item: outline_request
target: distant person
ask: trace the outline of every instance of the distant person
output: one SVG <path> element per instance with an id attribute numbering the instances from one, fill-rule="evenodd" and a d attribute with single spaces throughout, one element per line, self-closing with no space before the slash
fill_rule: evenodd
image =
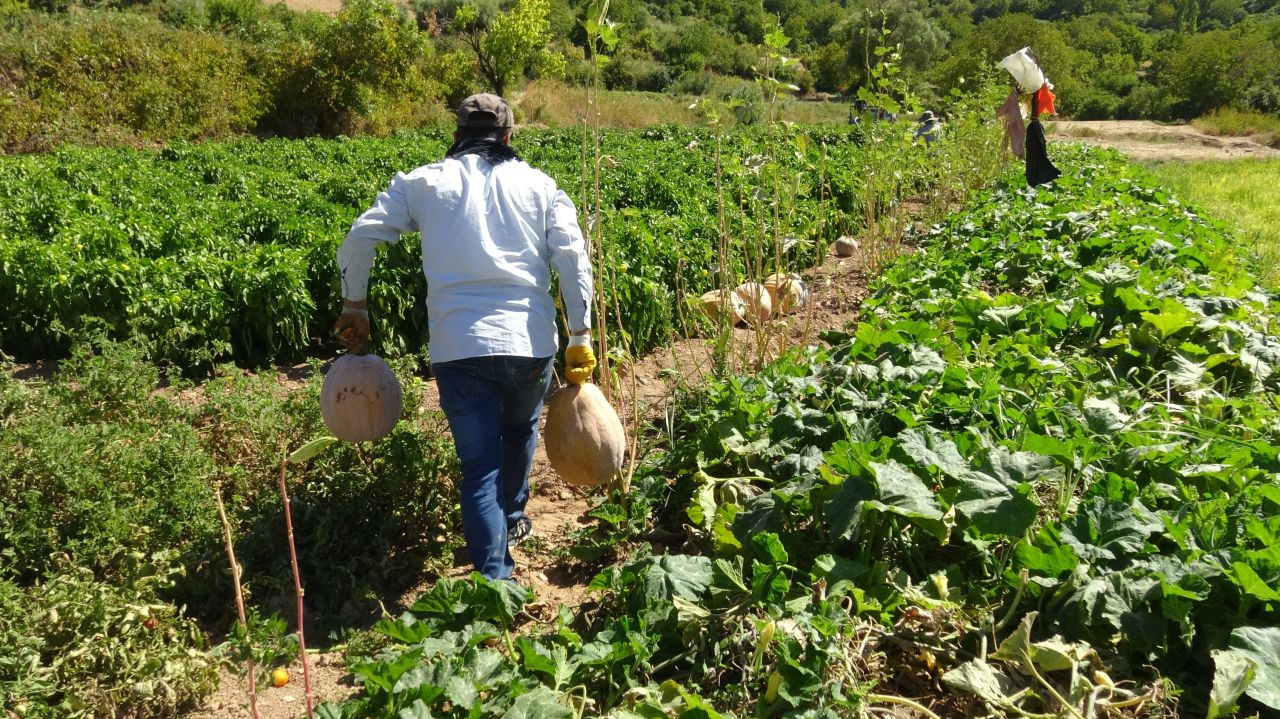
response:
<path id="1" fill-rule="evenodd" d="M 849 115 L 849 125 L 860 125 L 862 121 L 862 117 L 865 113 L 867 108 L 866 102 L 859 98 L 855 100 L 850 108 Z"/>
<path id="2" fill-rule="evenodd" d="M 913 135 L 914 139 L 920 139 L 924 141 L 926 145 L 930 145 L 940 137 L 942 126 L 941 120 L 931 111 L 925 111 L 919 118 L 918 125 Z"/>

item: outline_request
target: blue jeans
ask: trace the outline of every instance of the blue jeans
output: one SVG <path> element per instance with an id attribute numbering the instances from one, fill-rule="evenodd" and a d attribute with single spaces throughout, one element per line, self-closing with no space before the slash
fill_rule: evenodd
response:
<path id="1" fill-rule="evenodd" d="M 509 356 L 486 356 L 433 364 L 442 408 L 450 425 L 461 467 L 461 504 L 464 534 L 470 559 L 477 570 L 490 579 L 508 579 L 515 568 L 506 540 L 508 528 L 523 516 L 529 493 L 528 477 L 538 439 L 537 427 L 542 404 L 550 383 L 552 359 Z"/>

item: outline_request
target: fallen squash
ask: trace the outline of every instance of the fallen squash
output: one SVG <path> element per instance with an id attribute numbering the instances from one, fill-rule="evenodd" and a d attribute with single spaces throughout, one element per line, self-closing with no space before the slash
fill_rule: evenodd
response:
<path id="1" fill-rule="evenodd" d="M 753 282 L 743 283 L 734 292 L 746 304 L 746 311 L 744 317 L 747 323 L 752 325 L 765 323 L 772 315 L 773 309 L 770 292 L 761 284 Z"/>
<path id="2" fill-rule="evenodd" d="M 385 362 L 375 355 L 345 354 L 337 359 L 326 374 L 321 391 L 320 401 L 323 421 L 333 435 L 342 441 L 357 442 L 377 440 L 389 434 L 401 415 L 403 404 L 401 388 L 397 378 Z"/>
<path id="3" fill-rule="evenodd" d="M 722 296 L 720 290 L 712 290 L 702 295 L 700 299 L 702 311 L 708 318 L 714 322 L 718 321 L 721 315 L 722 307 Z M 733 325 L 739 324 L 745 321 L 746 311 L 746 303 L 733 291 L 727 291 L 723 297 L 730 313 L 729 322 Z"/>
<path id="4" fill-rule="evenodd" d="M 590 382 L 579 385 L 569 385 L 555 393 L 548 402 L 548 410 L 544 430 L 544 443 L 551 466 L 568 483 L 577 486 L 596 486 L 608 482 L 621 471 L 626 447 L 626 435 L 620 419 L 599 388 Z"/>
<path id="5" fill-rule="evenodd" d="M 806 305 L 809 298 L 809 292 L 802 279 L 797 273 L 783 274 L 775 273 L 766 278 L 764 285 L 770 296 L 774 311 L 779 315 L 792 313 Z"/>

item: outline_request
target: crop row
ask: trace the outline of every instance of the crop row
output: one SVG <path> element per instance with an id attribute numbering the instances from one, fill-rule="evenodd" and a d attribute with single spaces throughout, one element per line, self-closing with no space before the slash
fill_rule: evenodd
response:
<path id="1" fill-rule="evenodd" d="M 47 155 L 0 158 L 0 305 L 0 350 L 22 359 L 64 355 L 84 327 L 100 327 L 113 337 L 141 336 L 150 345 L 152 357 L 190 367 L 230 358 L 246 363 L 296 359 L 322 344 L 340 303 L 334 253 L 350 223 L 397 172 L 441 158 L 448 138 L 439 132 L 381 139 L 277 141 L 172 146 L 164 150 L 66 149 Z M 709 131 L 657 129 L 639 133 L 607 133 L 603 139 L 602 236 L 608 263 L 616 271 L 614 325 L 621 316 L 638 352 L 670 337 L 682 293 L 706 290 L 715 284 L 715 249 L 720 235 L 713 137 Z M 804 264 L 816 258 L 845 223 L 855 221 L 854 199 L 861 150 L 852 131 L 836 128 L 783 132 L 771 146 L 763 131 L 734 131 L 723 138 L 725 223 L 736 242 L 734 275 L 743 272 L 744 245 L 773 233 L 766 220 L 778 209 L 790 238 L 788 260 Z M 378 350 L 387 354 L 417 352 L 427 340 L 418 244 L 410 237 L 382 254 L 375 271 L 372 297 Z M 547 170 L 575 199 L 583 198 L 582 134 L 574 131 L 530 131 L 517 136 L 516 147 L 533 165 Z M 907 143 L 903 147 L 923 169 L 921 147 Z"/>
<path id="2" fill-rule="evenodd" d="M 929 702 L 940 715 L 1084 716 L 1169 708 L 1172 688 L 1189 715 L 1225 716 L 1238 703 L 1280 710 L 1273 648 L 1280 644 L 1280 458 L 1280 413 L 1271 398 L 1280 385 L 1280 343 L 1272 333 L 1274 296 L 1258 288 L 1223 230 L 1137 177 L 1116 157 L 1081 153 L 1061 159 L 1068 173 L 1051 187 L 1027 191 L 1019 178 L 918 239 L 922 250 L 888 270 L 854 332 L 828 334 L 829 347 L 798 352 L 754 377 L 729 378 L 690 401 L 670 432 L 670 447 L 647 462 L 626 505 L 602 504 L 593 511 L 603 531 L 574 548 L 580 556 L 630 551 L 592 580 L 592 609 L 493 650 L 529 597 L 520 589 L 473 581 L 438 583 L 408 614 L 379 626 L 392 648 L 351 665 L 364 693 L 320 716 L 575 716 L 575 710 L 614 717 L 739 715 L 833 717 L 932 691 Z"/>

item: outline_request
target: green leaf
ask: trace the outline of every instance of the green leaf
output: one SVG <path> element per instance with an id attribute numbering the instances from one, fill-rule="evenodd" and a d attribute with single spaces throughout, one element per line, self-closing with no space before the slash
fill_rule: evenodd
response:
<path id="1" fill-rule="evenodd" d="M 509 709 L 502 715 L 502 719 L 574 719 L 575 715 L 573 711 L 559 702 L 557 694 L 543 685 L 531 691 L 518 697 Z"/>
<path id="2" fill-rule="evenodd" d="M 402 674 L 395 684 L 391 692 L 398 694 L 412 690 L 421 701 L 432 702 L 443 694 L 444 689 L 436 683 L 438 676 L 438 666 L 425 666 L 419 665 Z"/>
<path id="3" fill-rule="evenodd" d="M 1032 661 L 1044 671 L 1067 671 L 1075 668 L 1085 661 L 1093 654 L 1093 650 L 1086 642 L 1067 642 L 1059 636 L 1055 635 L 1049 639 L 1033 643 L 1031 647 Z"/>
<path id="4" fill-rule="evenodd" d="M 476 618 L 496 620 L 505 625 L 510 625 L 520 613 L 526 603 L 533 598 L 530 590 L 513 581 L 488 579 L 478 572 L 473 572 L 470 578 L 474 585 L 474 590 L 469 593 L 468 599 L 471 605 L 482 610 Z"/>
<path id="5" fill-rule="evenodd" d="M 969 464 L 961 455 L 955 444 L 941 432 L 931 427 L 926 427 L 924 431 L 912 429 L 905 430 L 898 435 L 899 445 L 905 453 L 923 468 L 934 466 L 946 474 L 955 478 L 959 478 L 969 471 Z"/>
<path id="6" fill-rule="evenodd" d="M 677 555 L 663 555 L 645 559 L 633 566 L 642 583 L 645 596 L 650 600 L 671 600 L 674 596 L 693 602 L 698 601 L 710 585 L 712 576 L 711 558 L 703 556 Z"/>
<path id="7" fill-rule="evenodd" d="M 428 706 L 424 703 L 422 699 L 415 699 L 411 705 L 401 710 L 397 714 L 397 719 L 434 719 L 430 711 Z"/>
<path id="8" fill-rule="evenodd" d="M 1109 560 L 1135 555 L 1141 551 L 1147 537 L 1163 528 L 1163 523 L 1139 502 L 1131 503 L 1109 501 L 1101 497 L 1095 497 L 1090 502 L 1082 503 L 1076 515 L 1070 518 L 1061 528 L 1061 536 L 1063 543 L 1072 548 L 1081 558 L 1091 561 L 1100 559 Z"/>
<path id="9" fill-rule="evenodd" d="M 1162 338 L 1167 338 L 1185 328 L 1195 326 L 1198 315 L 1174 298 L 1165 298 L 1162 302 L 1159 313 L 1145 312 L 1141 314 L 1142 319 L 1159 331 Z"/>
<path id="10" fill-rule="evenodd" d="M 1091 397 L 1084 400 L 1082 410 L 1088 425 L 1093 431 L 1102 434 L 1109 434 L 1122 430 L 1127 425 L 1129 418 L 1120 408 L 1115 400 L 1107 399 L 1105 400 Z"/>
<path id="11" fill-rule="evenodd" d="M 1216 719 L 1234 714 L 1237 709 L 1237 702 L 1247 688 L 1255 680 L 1257 664 L 1246 655 L 1232 650 L 1213 650 L 1211 654 L 1215 666 L 1215 670 L 1206 719 Z"/>
<path id="12" fill-rule="evenodd" d="M 846 477 L 833 496 L 824 503 L 823 510 L 829 529 L 829 534 L 832 541 L 840 541 L 855 536 L 860 527 L 866 502 L 874 497 L 876 493 L 875 487 L 862 477 Z"/>
<path id="13" fill-rule="evenodd" d="M 944 513 L 933 492 L 924 482 L 907 467 L 893 460 L 883 463 L 871 462 L 879 489 L 879 499 L 868 501 L 867 505 L 882 511 L 916 520 L 924 528 L 939 538 L 945 536 L 947 530 L 942 521 Z"/>
<path id="14" fill-rule="evenodd" d="M 289 455 L 287 461 L 292 464 L 301 464 L 311 459 L 332 445 L 339 441 L 336 437 L 327 436 L 312 440 L 296 450 Z"/>
<path id="15" fill-rule="evenodd" d="M 444 689 L 444 697 L 456 707 L 463 708 L 469 711 L 476 705 L 479 698 L 479 691 L 476 685 L 471 679 L 461 676 L 455 675 L 448 680 Z"/>
<path id="16" fill-rule="evenodd" d="M 1027 494 L 988 475 L 980 472 L 970 472 L 961 481 L 955 504 L 955 509 L 970 519 L 974 527 L 985 535 L 1019 536 L 1034 523 L 1037 512 L 1037 505 Z"/>
<path id="17" fill-rule="evenodd" d="M 1235 562 L 1232 566 L 1232 575 L 1241 591 L 1263 601 L 1280 602 L 1280 593 L 1271 587 L 1247 564 L 1240 562 Z"/>
<path id="18" fill-rule="evenodd" d="M 1039 613 L 1033 611 L 1024 616 L 1015 630 L 999 644 L 996 650 L 990 654 L 992 658 L 1010 662 L 1018 666 L 1031 659 L 1032 655 L 1031 629 Z"/>
<path id="19" fill-rule="evenodd" d="M 1280 710 L 1280 660 L 1280 627 L 1239 627 L 1232 631 L 1229 650 L 1251 660 L 1256 666 L 1254 679 L 1246 685 L 1245 694 L 1273 710 Z"/>
<path id="20" fill-rule="evenodd" d="M 756 551 L 756 556 L 769 559 L 769 564 L 785 564 L 789 559 L 787 551 L 777 534 L 770 532 L 752 536 L 752 543 Z"/>
<path id="21" fill-rule="evenodd" d="M 717 558 L 713 560 L 713 589 L 728 592 L 746 592 L 747 588 L 743 576 L 742 558 L 739 554 L 731 559 Z"/>
<path id="22" fill-rule="evenodd" d="M 716 510 L 715 489 L 714 484 L 710 482 L 704 482 L 695 490 L 693 500 L 686 509 L 686 514 L 694 525 L 706 531 L 710 531 Z"/>

